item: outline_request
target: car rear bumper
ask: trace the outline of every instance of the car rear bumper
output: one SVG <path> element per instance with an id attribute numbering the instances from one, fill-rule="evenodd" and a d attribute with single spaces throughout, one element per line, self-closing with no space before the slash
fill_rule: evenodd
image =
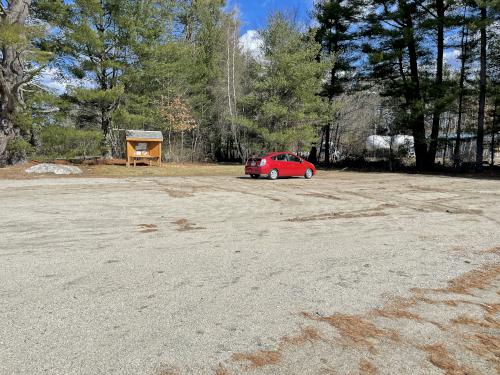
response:
<path id="1" fill-rule="evenodd" d="M 268 174 L 269 171 L 268 168 L 264 167 L 256 166 L 245 166 L 245 174 L 248 175 L 254 175 L 252 174 L 261 175 Z"/>

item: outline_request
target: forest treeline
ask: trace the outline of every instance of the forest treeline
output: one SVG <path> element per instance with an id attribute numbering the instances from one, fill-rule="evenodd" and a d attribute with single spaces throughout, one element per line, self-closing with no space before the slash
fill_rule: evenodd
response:
<path id="1" fill-rule="evenodd" d="M 419 169 L 432 168 L 439 152 L 457 167 L 467 159 L 462 144 L 474 142 L 474 164 L 480 169 L 487 150 L 493 163 L 500 127 L 500 0 L 320 0 L 315 2 L 309 25 L 299 22 L 293 11 L 269 14 L 266 27 L 254 33 L 253 50 L 241 43 L 239 13 L 220 0 L 0 0 L 0 34 L 1 56 L 0 83 L 0 165 L 20 162 L 33 155 L 44 157 L 71 157 L 101 154 L 107 157 L 122 157 L 124 129 L 162 130 L 165 138 L 165 158 L 172 161 L 203 160 L 237 161 L 264 150 L 289 150 L 301 153 L 314 148 L 317 157 L 328 163 L 335 159 L 366 156 L 364 141 L 369 134 L 389 135 L 406 134 L 414 136 L 415 165 Z M 47 76 L 64 90 L 56 91 L 47 87 Z"/>

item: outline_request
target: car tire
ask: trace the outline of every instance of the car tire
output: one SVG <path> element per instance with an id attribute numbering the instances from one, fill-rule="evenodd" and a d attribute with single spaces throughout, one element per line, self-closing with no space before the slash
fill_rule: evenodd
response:
<path id="1" fill-rule="evenodd" d="M 272 180 L 276 180 L 278 177 L 278 171 L 277 169 L 273 169 L 269 172 L 268 177 L 268 179 Z"/>
<path id="2" fill-rule="evenodd" d="M 305 172 L 304 177 L 307 179 L 311 179 L 313 176 L 313 172 L 309 167 Z"/>
<path id="3" fill-rule="evenodd" d="M 258 174 L 252 174 L 249 176 L 253 179 L 257 179 L 261 176 Z"/>

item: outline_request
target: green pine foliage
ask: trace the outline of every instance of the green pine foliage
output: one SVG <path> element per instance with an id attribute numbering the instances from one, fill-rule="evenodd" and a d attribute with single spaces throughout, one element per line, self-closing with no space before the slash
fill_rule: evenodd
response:
<path id="1" fill-rule="evenodd" d="M 243 99 L 241 104 L 246 115 L 244 120 L 240 120 L 241 124 L 246 127 L 256 136 L 260 139 L 260 146 L 270 150 L 279 150 L 288 149 L 296 151 L 303 151 L 313 143 L 317 134 L 316 126 L 324 124 L 325 120 L 323 116 L 325 103 L 319 95 L 325 75 L 327 65 L 315 60 L 320 48 L 312 33 L 303 33 L 289 20 L 283 15 L 278 13 L 271 17 L 267 27 L 262 33 L 264 54 L 262 60 L 257 64 L 253 64 L 256 71 L 254 75 L 255 79 L 249 93 Z"/>

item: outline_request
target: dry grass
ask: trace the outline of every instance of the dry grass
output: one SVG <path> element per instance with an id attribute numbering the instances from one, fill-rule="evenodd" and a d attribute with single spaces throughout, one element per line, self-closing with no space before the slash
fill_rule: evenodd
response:
<path id="1" fill-rule="evenodd" d="M 114 166 L 106 165 L 94 166 L 89 168 L 87 176 L 92 177 L 139 177 L 143 176 L 150 177 L 161 177 L 166 176 L 170 177 L 181 176 L 242 176 L 244 173 L 244 167 L 240 165 L 203 164 L 186 164 L 168 163 L 158 167 L 141 166 L 137 167 Z"/>
<path id="2" fill-rule="evenodd" d="M 299 346 L 317 341 L 322 340 L 322 337 L 318 330 L 312 327 L 306 327 L 301 329 L 300 333 L 295 336 L 286 336 L 282 337 L 276 350 L 263 351 L 263 350 L 250 353 L 237 353 L 233 354 L 232 359 L 237 362 L 250 362 L 249 370 L 269 365 L 275 365 L 281 362 L 284 351 L 289 348 Z"/>
<path id="3" fill-rule="evenodd" d="M 318 330 L 312 327 L 304 327 L 299 335 L 290 337 L 286 336 L 282 338 L 282 343 L 291 345 L 296 346 L 302 345 L 308 342 L 312 342 L 317 341 L 322 339 L 322 337 Z"/>
<path id="4" fill-rule="evenodd" d="M 472 336 L 468 337 L 466 346 L 468 350 L 474 353 L 478 356 L 484 358 L 491 363 L 500 375 L 500 338 L 498 335 L 494 335 L 482 333 L 477 333 Z"/>
<path id="5" fill-rule="evenodd" d="M 427 353 L 429 361 L 435 366 L 443 370 L 445 375 L 480 375 L 477 371 L 468 367 L 459 364 L 449 353 L 445 347 L 441 344 L 421 346 L 420 345 L 419 349 Z"/>
<path id="6" fill-rule="evenodd" d="M 491 316 L 485 316 L 482 321 L 479 320 L 467 315 L 461 315 L 449 321 L 454 324 L 476 326 L 485 328 L 500 329 L 500 323 Z"/>
<path id="7" fill-rule="evenodd" d="M 382 317 L 388 318 L 403 319 L 407 319 L 411 320 L 422 321 L 422 318 L 416 314 L 410 312 L 402 309 L 400 309 L 393 307 L 385 307 L 381 309 L 376 309 L 373 311 L 375 315 Z"/>
<path id="8" fill-rule="evenodd" d="M 500 277 L 500 264 L 494 264 L 486 267 L 480 270 L 474 270 L 469 272 L 450 281 L 447 288 L 442 291 L 460 294 L 472 294 L 472 289 L 483 289 L 491 284 Z"/>
<path id="9" fill-rule="evenodd" d="M 377 369 L 373 364 L 373 363 L 365 359 L 362 359 L 359 366 L 360 375 L 374 375 L 378 374 L 378 370 Z"/>
<path id="10" fill-rule="evenodd" d="M 157 226 L 154 224 L 140 224 L 139 223 L 138 228 L 141 233 L 147 233 L 156 232 L 157 230 Z"/>
<path id="11" fill-rule="evenodd" d="M 500 246 L 497 246 L 493 247 L 483 251 L 482 253 L 488 253 L 493 254 L 500 255 Z"/>
<path id="12" fill-rule="evenodd" d="M 340 200 L 342 199 L 338 197 L 330 194 L 327 194 L 315 192 L 310 192 L 308 193 L 299 194 L 297 195 L 308 197 L 314 197 L 327 199 L 332 200 Z"/>
<path id="13" fill-rule="evenodd" d="M 26 173 L 25 170 L 36 163 L 29 163 L 21 165 L 0 168 L 0 179 L 33 179 L 47 177 L 67 178 L 68 177 L 84 178 L 93 177 L 108 177 L 112 178 L 133 177 L 165 177 L 188 176 L 233 176 L 235 177 L 244 175 L 244 167 L 240 165 L 185 163 L 187 164 L 172 163 L 167 163 L 160 166 L 146 166 L 128 167 L 121 165 L 96 165 L 92 166 L 84 165 L 76 165 L 81 169 L 83 173 L 76 175 L 33 174 Z"/>
<path id="14" fill-rule="evenodd" d="M 262 350 L 251 353 L 235 353 L 232 357 L 234 361 L 241 362 L 250 362 L 249 369 L 254 369 L 270 365 L 275 365 L 279 363 L 282 358 L 282 354 L 280 350 Z"/>
<path id="15" fill-rule="evenodd" d="M 177 198 L 184 198 L 193 196 L 193 193 L 187 191 L 172 189 L 165 189 L 165 191 L 170 197 Z"/>
<path id="16" fill-rule="evenodd" d="M 215 369 L 214 374 L 215 375 L 231 375 L 231 374 L 222 364 L 218 364 L 220 365 Z"/>
<path id="17" fill-rule="evenodd" d="M 495 264 L 490 264 L 480 269 L 470 271 L 452 280 L 448 281 L 448 286 L 445 288 L 430 289 L 420 288 L 412 288 L 410 291 L 421 298 L 427 293 L 431 292 L 450 293 L 473 295 L 473 289 L 484 289 L 490 286 L 498 279 L 500 279 L 500 263 L 493 263 Z"/>
<path id="18" fill-rule="evenodd" d="M 391 204 L 382 204 L 376 207 L 360 210 L 356 210 L 347 212 L 327 213 L 308 216 L 302 217 L 298 217 L 287 219 L 287 221 L 292 222 L 303 222 L 321 220 L 344 219 L 370 217 L 385 216 L 388 214 L 383 211 L 387 208 L 394 208 L 395 206 Z"/>
<path id="19" fill-rule="evenodd" d="M 381 329 L 374 324 L 359 316 L 343 314 L 337 314 L 326 317 L 317 317 L 307 313 L 301 314 L 308 319 L 325 322 L 336 328 L 343 340 L 346 346 L 368 349 L 367 350 L 372 353 L 376 353 L 376 343 L 381 339 L 389 339 L 395 341 L 399 341 L 400 339 L 399 335 L 396 331 Z"/>
<path id="20" fill-rule="evenodd" d="M 179 219 L 171 223 L 178 225 L 178 231 L 188 231 L 204 229 L 206 228 L 202 227 L 196 227 L 194 223 L 190 223 L 187 219 L 184 218 L 180 219 Z"/>
<path id="21" fill-rule="evenodd" d="M 450 281 L 446 289 L 413 289 L 411 297 L 394 299 L 381 308 L 372 310 L 362 315 L 335 314 L 331 316 L 318 316 L 303 311 L 302 316 L 310 320 L 327 323 L 336 329 L 340 337 L 339 343 L 346 347 L 356 350 L 365 350 L 369 353 L 376 354 L 380 345 L 386 345 L 390 342 L 414 348 L 426 352 L 430 363 L 442 370 L 445 375 L 479 375 L 479 372 L 467 365 L 458 363 L 448 351 L 443 344 L 421 345 L 408 338 L 401 337 L 398 331 L 377 326 L 371 319 L 379 317 L 391 319 L 406 319 L 434 324 L 443 331 L 452 332 L 461 337 L 460 342 L 450 344 L 462 346 L 474 354 L 481 356 L 499 367 L 500 349 L 500 337 L 485 333 L 481 330 L 495 330 L 499 328 L 499 323 L 495 318 L 500 309 L 500 303 L 488 304 L 456 299 L 441 300 L 431 298 L 433 293 L 447 293 L 470 294 L 473 289 L 484 289 L 494 284 L 499 274 L 500 265 L 492 264 L 481 269 L 471 271 Z M 282 338 L 276 350 L 262 351 L 232 355 L 234 361 L 251 363 L 246 369 L 253 369 L 269 365 L 277 365 L 282 361 L 285 351 L 304 344 L 322 341 L 335 346 L 335 342 L 325 339 L 316 328 L 310 326 L 302 329 L 298 335 L 290 337 L 286 336 Z M 445 324 L 436 323 L 408 310 L 411 307 L 417 307 L 423 304 L 430 304 L 447 308 L 456 308 L 462 304 L 476 305 L 485 311 L 484 319 L 475 319 L 466 315 L 459 316 Z M 359 375 L 375 375 L 379 370 L 367 359 L 359 361 Z M 461 326 L 467 326 L 473 333 L 463 346 L 463 334 L 469 335 L 461 331 Z M 334 367 L 322 370 L 335 372 Z"/>
<path id="22" fill-rule="evenodd" d="M 497 365 L 500 365 L 500 337 L 489 334 L 477 333 L 472 338 L 467 348 L 472 351 L 478 355 L 484 357 Z"/>

